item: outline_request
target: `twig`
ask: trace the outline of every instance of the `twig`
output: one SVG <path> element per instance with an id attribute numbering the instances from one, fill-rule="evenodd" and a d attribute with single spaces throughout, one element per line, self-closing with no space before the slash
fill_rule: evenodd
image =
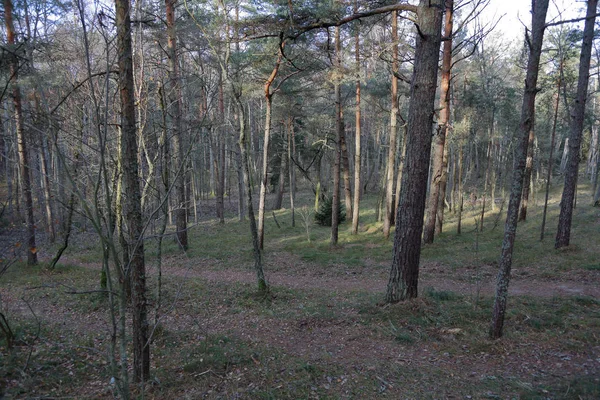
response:
<path id="1" fill-rule="evenodd" d="M 281 229 L 281 227 L 277 220 L 276 216 L 274 211 L 272 212 L 273 218 L 278 228 Z"/>

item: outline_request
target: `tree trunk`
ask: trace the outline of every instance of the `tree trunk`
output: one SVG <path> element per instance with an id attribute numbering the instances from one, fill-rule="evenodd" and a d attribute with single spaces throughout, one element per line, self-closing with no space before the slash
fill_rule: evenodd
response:
<path id="1" fill-rule="evenodd" d="M 557 89 L 556 98 L 554 106 L 554 114 L 552 127 L 551 140 L 549 155 L 548 160 L 546 184 L 544 205 L 540 237 L 541 242 L 544 238 L 545 232 L 545 228 L 547 213 L 547 208 L 549 196 L 549 193 L 552 175 L 554 152 L 556 133 L 560 96 L 561 79 L 561 75 L 559 76 L 557 84 Z M 562 66 L 563 62 L 561 58 L 561 60 L 559 68 L 562 70 Z"/>
<path id="2" fill-rule="evenodd" d="M 174 4 L 176 0 L 165 0 L 168 42 L 167 40 L 167 48 L 169 60 L 169 78 L 171 86 L 171 96 L 170 103 L 172 111 L 173 131 L 172 139 L 174 153 L 175 187 L 175 211 L 176 239 L 179 246 L 184 251 L 188 249 L 187 221 L 187 210 L 185 184 L 185 165 L 182 138 L 183 134 L 181 117 L 182 107 L 182 98 L 179 71 L 179 67 L 177 51 L 177 41 L 175 27 L 175 10 Z"/>
<path id="3" fill-rule="evenodd" d="M 288 116 L 288 145 L 289 185 L 290 208 L 291 212 L 291 226 L 295 228 L 295 195 L 296 189 L 295 174 L 295 170 L 293 162 L 293 158 L 295 157 L 295 139 L 294 135 L 293 118 Z"/>
<path id="4" fill-rule="evenodd" d="M 264 248 L 264 222 L 265 204 L 268 181 L 268 154 L 271 133 L 272 121 L 271 115 L 272 109 L 272 98 L 271 87 L 275 78 L 277 75 L 283 56 L 282 50 L 280 48 L 277 61 L 270 75 L 265 83 L 264 90 L 266 105 L 263 151 L 262 168 L 261 182 L 259 198 L 258 223 L 258 235 L 259 247 L 262 251 Z"/>
<path id="5" fill-rule="evenodd" d="M 21 182 L 21 191 L 25 208 L 28 244 L 27 255 L 29 265 L 33 265 L 37 264 L 37 253 L 35 233 L 35 225 L 33 203 L 31 188 L 31 176 L 28 151 L 28 140 L 24 128 L 20 86 L 18 82 L 19 62 L 17 57 L 11 53 L 10 62 L 10 73 L 13 81 L 12 90 L 17 139 L 19 162 L 19 167 Z M 7 34 L 7 42 L 11 49 L 15 49 L 15 35 L 13 19 L 13 6 L 11 0 L 4 0 L 5 18 L 5 23 Z"/>
<path id="6" fill-rule="evenodd" d="M 569 148 L 569 158 L 567 162 L 563 192 L 560 205 L 561 207 L 555 244 L 555 248 L 561 248 L 569 245 L 570 240 L 572 217 L 576 191 L 580 155 L 580 151 L 585 111 L 585 105 L 587 97 L 588 85 L 590 72 L 591 52 L 593 41 L 596 12 L 598 0 L 588 0 L 588 2 L 580 60 L 577 94 L 571 117 Z"/>
<path id="7" fill-rule="evenodd" d="M 268 149 L 270 141 L 271 129 L 271 119 L 272 97 L 269 86 L 265 85 L 266 87 L 265 91 L 266 109 L 264 135 L 262 172 L 259 198 L 258 221 L 258 235 L 259 247 L 262 251 L 264 248 L 264 219 L 266 195 L 268 182 Z"/>
<path id="8" fill-rule="evenodd" d="M 431 148 L 431 142 L 439 53 L 440 48 L 443 5 L 443 0 L 421 0 L 418 9 L 419 30 L 416 41 L 414 68 L 411 84 L 407 134 L 407 146 L 399 206 L 396 221 L 396 232 L 394 242 L 392 263 L 385 301 L 391 303 L 417 297 L 420 254 L 427 186 L 427 179 Z"/>
<path id="9" fill-rule="evenodd" d="M 243 168 L 243 181 L 245 182 L 248 217 L 250 225 L 255 263 L 255 269 L 257 276 L 258 289 L 259 293 L 266 294 L 269 290 L 264 274 L 262 259 L 262 253 L 259 244 L 259 240 L 257 227 L 253 208 L 252 197 L 252 188 L 250 176 L 250 169 L 249 158 L 247 152 L 247 140 L 245 115 L 243 105 L 239 97 L 235 97 L 238 106 L 239 118 L 239 145 L 241 160 Z"/>
<path id="10" fill-rule="evenodd" d="M 533 6 L 532 23 L 532 36 L 527 67 L 520 124 L 520 135 L 518 139 L 518 149 L 515 155 L 515 166 L 512 179 L 512 184 L 499 265 L 493 314 L 490 330 L 490 338 L 496 339 L 502 336 L 512 261 L 512 255 L 516 233 L 519 208 L 522 193 L 529 133 L 532 128 L 535 99 L 538 90 L 537 83 L 542 46 L 545 27 L 545 21 L 549 0 L 535 0 L 531 2 Z"/>
<path id="11" fill-rule="evenodd" d="M 341 138 L 341 156 L 344 186 L 345 204 L 346 211 L 346 215 L 352 215 L 352 195 L 351 191 L 350 168 L 349 158 L 346 140 L 345 130 L 345 126 L 346 125 L 342 124 Z"/>
<path id="12" fill-rule="evenodd" d="M 391 12 L 392 26 L 392 55 L 391 98 L 390 125 L 388 156 L 387 160 L 386 191 L 385 207 L 386 211 L 383 228 L 384 238 L 389 238 L 391 227 L 394 222 L 394 200 L 399 200 L 394 198 L 394 178 L 395 166 L 396 146 L 397 126 L 398 104 L 398 80 L 395 74 L 399 72 L 398 53 L 398 24 L 397 11 Z"/>
<path id="13" fill-rule="evenodd" d="M 352 212 L 352 234 L 358 234 L 359 218 L 359 212 L 361 193 L 361 92 L 360 71 L 360 46 L 359 29 L 357 24 L 355 35 L 355 51 L 356 73 L 356 88 L 355 133 L 355 147 L 354 170 L 354 192 Z M 358 0 L 355 0 L 354 13 L 358 12 Z"/>
<path id="14" fill-rule="evenodd" d="M 143 232 L 138 167 L 138 151 L 136 133 L 136 125 L 133 84 L 133 71 L 131 37 L 130 3 L 126 0 L 115 0 L 116 8 L 116 19 L 119 78 L 119 89 L 121 105 L 121 133 L 122 137 L 119 157 L 122 161 L 123 171 L 123 188 L 122 207 L 127 227 L 127 245 L 125 249 L 130 258 L 124 264 L 128 276 L 131 272 L 132 292 L 133 324 L 133 364 L 134 380 L 139 383 L 149 379 L 150 361 L 150 347 L 148 330 Z"/>
<path id="15" fill-rule="evenodd" d="M 528 137 L 528 148 L 524 176 L 523 191 L 521 207 L 519 216 L 518 221 L 525 221 L 527 217 L 527 211 L 528 203 L 532 180 L 531 178 L 532 174 L 533 160 L 534 151 L 535 129 L 534 130 L 535 122 L 535 111 L 534 109 L 533 119 Z"/>
<path id="16" fill-rule="evenodd" d="M 278 190 L 275 204 L 273 208 L 277 210 L 282 208 L 283 198 L 285 188 L 286 162 L 286 158 L 283 153 L 280 154 L 279 173 L 278 186 Z"/>
<path id="17" fill-rule="evenodd" d="M 342 109 L 341 98 L 341 83 L 339 77 L 335 81 L 334 85 L 336 129 L 335 157 L 333 175 L 332 202 L 332 218 L 331 237 L 330 242 L 333 247 L 338 244 L 338 228 L 339 222 L 338 217 L 340 205 L 340 175 L 341 153 L 341 146 L 343 131 Z M 338 25 L 335 29 L 335 44 L 336 68 L 341 68 L 341 55 L 340 28 Z"/>
<path id="18" fill-rule="evenodd" d="M 445 18 L 444 25 L 444 36 L 446 39 L 443 45 L 443 53 L 440 92 L 440 115 L 438 123 L 438 127 L 434 142 L 433 168 L 432 173 L 429 200 L 429 205 L 426 222 L 424 228 L 423 239 L 424 243 L 433 243 L 435 234 L 438 211 L 438 206 L 443 204 L 443 196 L 440 200 L 440 194 L 441 184 L 446 185 L 444 177 L 448 178 L 445 172 L 444 159 L 446 138 L 450 116 L 450 103 L 449 99 L 450 93 L 450 81 L 451 77 L 453 14 L 453 0 L 446 0 Z"/>
<path id="19" fill-rule="evenodd" d="M 217 136 L 216 152 L 215 156 L 218 160 L 215 165 L 217 178 L 216 191 L 216 213 L 220 223 L 224 225 L 224 206 L 225 184 L 225 175 L 226 169 L 225 165 L 226 161 L 225 145 L 226 137 L 225 120 L 224 97 L 223 78 L 221 73 L 219 73 L 218 82 L 218 97 L 219 117 L 220 127 L 216 130 Z"/>

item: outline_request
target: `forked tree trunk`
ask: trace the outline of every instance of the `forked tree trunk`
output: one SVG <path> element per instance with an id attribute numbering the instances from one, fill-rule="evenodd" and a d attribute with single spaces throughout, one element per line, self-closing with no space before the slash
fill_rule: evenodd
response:
<path id="1" fill-rule="evenodd" d="M 126 0 L 115 0 L 116 8 L 116 17 L 120 99 L 121 105 L 121 132 L 122 138 L 118 156 L 122 160 L 123 176 L 123 190 L 125 194 L 122 198 L 122 208 L 127 227 L 126 239 L 127 245 L 125 249 L 130 258 L 124 265 L 125 270 L 130 272 L 132 287 L 133 331 L 133 365 L 134 381 L 141 382 L 149 379 L 150 363 L 150 349 L 147 314 L 145 265 L 144 256 L 143 231 L 138 168 L 138 151 L 136 133 L 136 124 L 134 100 L 130 8 L 130 3 Z"/>
<path id="2" fill-rule="evenodd" d="M 502 336 L 508 293 L 512 260 L 519 208 L 522 193 L 529 133 L 532 128 L 535 99 L 538 90 L 537 85 L 538 74 L 545 26 L 545 21 L 549 0 L 533 0 L 532 31 L 526 75 L 520 124 L 520 135 L 517 142 L 518 148 L 515 154 L 515 167 L 513 173 L 511 190 L 499 265 L 499 271 L 496 286 L 496 292 L 490 331 L 490 338 L 496 339 Z"/>
<path id="3" fill-rule="evenodd" d="M 447 175 L 445 174 L 446 166 L 444 164 L 444 157 L 446 150 L 446 138 L 450 116 L 450 89 L 452 50 L 453 10 L 454 7 L 453 0 L 446 0 L 446 4 L 444 26 L 444 36 L 446 39 L 443 45 L 443 54 L 440 91 L 440 117 L 438 123 L 437 133 L 434 140 L 434 147 L 433 164 L 427 215 L 426 223 L 424 227 L 423 238 L 424 243 L 433 243 L 434 239 L 439 205 L 443 206 L 443 201 L 445 196 L 445 192 L 440 196 L 441 186 L 446 184 Z"/>
<path id="4" fill-rule="evenodd" d="M 25 133 L 20 88 L 18 81 L 19 69 L 18 58 L 11 53 L 10 56 L 10 74 L 13 80 L 12 91 L 17 138 L 21 191 L 25 208 L 28 246 L 27 253 L 28 264 L 31 265 L 37 264 L 37 253 L 35 233 L 35 225 L 32 194 L 31 189 L 31 176 L 28 151 L 28 140 Z M 12 50 L 15 46 L 15 35 L 13 19 L 13 6 L 11 0 L 4 0 L 5 18 L 5 23 L 7 34 L 7 41 Z"/>
<path id="5" fill-rule="evenodd" d="M 182 99 L 177 50 L 177 41 L 175 27 L 175 13 L 174 4 L 176 0 L 165 0 L 166 11 L 167 33 L 168 39 L 167 46 L 169 61 L 169 78 L 171 86 L 171 96 L 170 103 L 172 110 L 173 133 L 172 138 L 174 157 L 175 183 L 175 211 L 176 238 L 179 246 L 184 251 L 188 249 L 187 218 L 187 209 L 185 185 L 185 165 L 182 138 L 183 134 L 181 117 L 182 107 Z"/>
<path id="6" fill-rule="evenodd" d="M 569 152 L 569 157 L 566 165 L 564 187 L 561 200 L 561 207 L 555 245 L 556 249 L 570 245 L 570 239 L 573 209 L 574 207 L 579 168 L 580 151 L 589 79 L 590 71 L 591 53 L 593 42 L 595 20 L 598 0 L 588 0 L 586 18 L 580 60 L 577 94 L 571 117 L 570 129 Z"/>
<path id="7" fill-rule="evenodd" d="M 399 208 L 396 220 L 396 232 L 394 240 L 393 257 L 385 299 L 386 303 L 394 303 L 399 301 L 417 297 L 421 241 L 427 186 L 427 179 L 430 157 L 435 97 L 437 85 L 437 74 L 441 35 L 443 0 L 421 0 L 417 12 L 419 30 L 416 41 L 414 68 L 410 92 L 410 101 L 408 118 L 406 159 L 403 174 Z"/>
<path id="8" fill-rule="evenodd" d="M 394 222 L 394 212 L 395 210 L 394 201 L 399 199 L 394 199 L 394 178 L 396 150 L 397 123 L 398 107 L 398 80 L 395 74 L 399 72 L 398 53 L 398 15 L 396 10 L 391 13 L 392 25 L 392 64 L 391 87 L 391 100 L 390 123 L 389 144 L 387 162 L 387 171 L 385 185 L 386 185 L 385 212 L 383 230 L 385 239 L 389 238 L 391 227 Z"/>

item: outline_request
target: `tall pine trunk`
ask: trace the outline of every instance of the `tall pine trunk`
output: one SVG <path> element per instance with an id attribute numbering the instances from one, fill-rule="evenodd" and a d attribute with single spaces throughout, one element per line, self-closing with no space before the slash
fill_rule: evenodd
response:
<path id="1" fill-rule="evenodd" d="M 384 238 L 389 238 L 391 227 L 394 222 L 394 209 L 395 211 L 394 201 L 399 199 L 394 199 L 394 180 L 396 147 L 397 126 L 398 104 L 398 80 L 396 76 L 399 70 L 398 55 L 398 22 L 397 11 L 391 12 L 392 24 L 392 64 L 391 87 L 391 101 L 390 124 L 389 144 L 387 162 L 387 171 L 385 185 L 386 189 L 385 208 L 385 215 L 383 228 Z"/>
<path id="2" fill-rule="evenodd" d="M 440 100 L 440 117 L 438 123 L 438 129 L 434 141 L 434 146 L 435 150 L 433 158 L 433 165 L 430 189 L 429 204 L 423 239 L 424 243 L 433 243 L 435 234 L 436 222 L 438 214 L 438 207 L 443 205 L 443 196 L 445 196 L 445 190 L 441 197 L 440 192 L 441 186 L 446 184 L 445 179 L 446 175 L 445 172 L 444 157 L 446 149 L 446 138 L 450 116 L 450 81 L 451 77 L 453 14 L 453 0 L 447 0 L 446 5 L 444 27 L 444 35 L 445 39 L 443 47 Z"/>
<path id="3" fill-rule="evenodd" d="M 337 77 L 334 84 L 336 132 L 335 149 L 335 157 L 333 175 L 332 202 L 332 221 L 330 242 L 332 246 L 337 245 L 338 241 L 339 210 L 340 208 L 340 175 L 341 153 L 341 146 L 343 131 L 342 109 L 341 98 L 341 83 L 339 77 Z M 341 55 L 340 28 L 339 26 L 335 28 L 335 54 L 336 58 L 335 62 L 338 69 L 341 68 Z"/>
<path id="4" fill-rule="evenodd" d="M 356 73 L 356 87 L 355 132 L 355 147 L 354 170 L 354 193 L 352 211 L 352 234 L 356 234 L 358 233 L 361 190 L 361 101 L 360 62 L 360 46 L 359 29 L 357 24 L 355 35 L 355 51 Z M 354 12 L 358 13 L 358 1 L 356 0 L 354 7 Z"/>
<path id="5" fill-rule="evenodd" d="M 518 141 L 518 148 L 515 154 L 515 167 L 513 173 L 511 190 L 505 225 L 505 229 L 500 258 L 492 320 L 490 331 L 490 337 L 494 339 L 502 336 L 508 293 L 513 252 L 517 226 L 517 222 L 523 186 L 525 165 L 527 154 L 529 132 L 532 129 L 536 95 L 538 91 L 537 84 L 539 68 L 547 10 L 549 0 L 533 0 L 532 31 L 526 75 Z"/>
<path id="6" fill-rule="evenodd" d="M 437 85 L 437 76 L 442 24 L 443 0 L 421 0 L 417 10 L 419 27 L 416 43 L 413 77 L 411 83 L 407 133 L 407 148 L 396 223 L 392 262 L 385 301 L 391 303 L 417 297 L 418 293 L 418 282 L 421 245 L 431 147 L 435 97 Z"/>
<path id="7" fill-rule="evenodd" d="M 140 180 L 138 172 L 138 150 L 136 134 L 136 124 L 133 83 L 133 70 L 131 36 L 130 3 L 126 0 L 115 0 L 116 10 L 117 43 L 119 76 L 118 80 L 121 106 L 121 145 L 119 151 L 119 157 L 122 163 L 123 183 L 122 207 L 123 215 L 127 227 L 124 253 L 130 257 L 123 263 L 127 276 L 131 276 L 132 296 L 133 328 L 132 332 L 133 340 L 133 365 L 134 381 L 141 382 L 149 379 L 150 363 L 150 347 L 147 315 L 146 284 L 142 219 L 141 210 Z"/>
<path id="8" fill-rule="evenodd" d="M 33 265 L 37 264 L 37 253 L 35 233 L 35 225 L 32 192 L 31 191 L 31 174 L 29 162 L 28 147 L 29 145 L 24 128 L 24 123 L 20 88 L 18 80 L 19 70 L 19 62 L 17 56 L 11 52 L 10 57 L 10 73 L 13 81 L 12 88 L 12 92 L 17 138 L 21 191 L 25 208 L 28 247 L 27 252 L 28 264 Z M 12 50 L 15 48 L 15 35 L 13 19 L 13 6 L 11 0 L 4 0 L 5 18 L 5 23 L 7 34 L 7 41 Z"/>
<path id="9" fill-rule="evenodd" d="M 590 72 L 591 53 L 593 42 L 595 20 L 598 0 L 588 0 L 587 10 L 580 59 L 577 94 L 571 117 L 568 160 L 566 165 L 564 186 L 561 201 L 561 207 L 555 245 L 556 249 L 570 245 L 570 239 L 573 209 L 574 207 L 580 157 L 580 151 L 589 78 Z"/>
<path id="10" fill-rule="evenodd" d="M 167 40 L 167 46 L 169 61 L 169 78 L 171 86 L 171 93 L 170 104 L 172 112 L 172 118 L 173 132 L 172 139 L 174 156 L 175 176 L 175 211 L 176 238 L 179 246 L 184 251 L 188 249 L 187 219 L 187 207 L 185 185 L 185 180 L 186 172 L 183 148 L 183 144 L 182 119 L 181 115 L 182 109 L 182 99 L 177 50 L 177 42 L 175 26 L 175 9 L 174 4 L 176 0 L 165 0 L 168 42 Z"/>

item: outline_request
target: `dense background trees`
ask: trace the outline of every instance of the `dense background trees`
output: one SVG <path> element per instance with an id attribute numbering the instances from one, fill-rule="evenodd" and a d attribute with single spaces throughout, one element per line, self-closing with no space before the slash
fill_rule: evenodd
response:
<path id="1" fill-rule="evenodd" d="M 544 12 L 535 10 L 533 28 L 527 28 L 519 41 L 510 42 L 496 29 L 503 21 L 482 19 L 481 13 L 490 3 L 482 0 L 399 2 L 346 2 L 206 0 L 116 2 L 117 8 L 108 3 L 5 0 L 0 87 L 1 216 L 11 223 L 14 239 L 5 250 L 36 264 L 38 254 L 57 263 L 73 231 L 93 230 L 102 244 L 102 270 L 98 272 L 98 284 L 109 294 L 113 315 L 113 368 L 120 359 L 121 394 L 127 398 L 126 315 L 128 298 L 134 306 L 134 378 L 139 381 L 149 378 L 149 347 L 151 339 L 146 300 L 144 243 L 156 239 L 159 270 L 164 237 L 173 238 L 183 252 L 190 250 L 187 234 L 201 220 L 214 219 L 225 225 L 232 216 L 249 222 L 259 289 L 268 294 L 268 265 L 263 272 L 263 251 L 269 252 L 269 233 L 264 222 L 271 211 L 290 205 L 294 226 L 297 193 L 310 192 L 317 210 L 324 199 L 332 203 L 331 247 L 337 247 L 342 203 L 354 234 L 361 235 L 361 198 L 368 194 L 377 198 L 376 213 L 386 239 L 396 223 L 392 266 L 386 300 L 391 303 L 417 296 L 419 261 L 426 202 L 429 208 L 424 241 L 430 244 L 443 229 L 444 211 L 458 213 L 458 233 L 465 203 L 482 209 L 475 229 L 487 229 L 486 209 L 509 206 L 495 314 L 504 312 L 518 212 L 523 223 L 537 190 L 564 179 L 565 189 L 555 247 L 569 245 L 570 216 L 575 203 L 578 176 L 584 174 L 594 187 L 595 198 L 580 200 L 583 207 L 598 199 L 599 148 L 596 99 L 598 50 L 593 41 L 596 3 L 590 0 L 584 32 L 582 20 L 546 25 Z M 501 336 L 502 320 L 496 315 L 492 336 Z M 155 309 L 157 323 L 161 305 L 159 279 Z M 430 154 L 432 134 L 436 138 L 432 163 Z M 577 64 L 578 48 L 586 49 Z"/>

